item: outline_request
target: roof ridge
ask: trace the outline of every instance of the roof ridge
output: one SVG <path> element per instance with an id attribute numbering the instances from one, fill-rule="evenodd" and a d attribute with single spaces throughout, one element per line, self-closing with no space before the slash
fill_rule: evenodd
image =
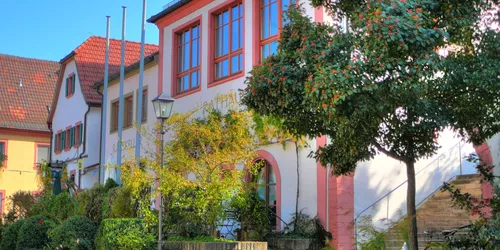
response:
<path id="1" fill-rule="evenodd" d="M 92 39 L 100 39 L 104 40 L 107 38 L 100 36 L 92 35 L 75 49 L 73 50 L 75 51 L 81 46 Z M 125 40 L 126 44 L 127 43 L 141 44 L 141 42 L 138 42 L 129 40 Z M 121 39 L 111 38 L 110 37 L 110 41 L 117 41 L 121 42 Z M 147 43 L 144 44 L 147 45 L 159 47 L 159 45 Z"/>
<path id="2" fill-rule="evenodd" d="M 42 61 L 53 63 L 59 63 L 56 61 L 49 60 L 45 59 L 41 59 L 37 58 L 26 57 L 15 55 L 0 53 L 0 56 L 14 57 L 16 58 L 25 59 L 29 59 L 33 60 Z"/>

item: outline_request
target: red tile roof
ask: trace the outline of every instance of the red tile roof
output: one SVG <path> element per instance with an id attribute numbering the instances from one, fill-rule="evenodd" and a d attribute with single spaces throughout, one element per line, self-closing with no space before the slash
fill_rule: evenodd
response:
<path id="1" fill-rule="evenodd" d="M 64 63 L 65 59 L 74 55 L 75 57 L 78 73 L 78 75 L 86 103 L 99 104 L 102 102 L 101 97 L 93 87 L 95 83 L 103 80 L 104 76 L 105 52 L 105 45 L 106 39 L 102 37 L 91 36 L 64 59 L 60 62 Z M 110 39 L 109 68 L 109 74 L 110 76 L 120 71 L 121 55 L 121 40 Z M 126 67 L 134 63 L 140 59 L 140 43 L 128 41 L 126 41 L 125 48 L 125 67 Z M 158 52 L 159 48 L 157 45 L 145 44 L 145 57 L 157 52 Z"/>
<path id="2" fill-rule="evenodd" d="M 47 107 L 51 104 L 54 91 L 57 83 L 58 73 L 60 66 L 57 62 L 0 54 L 0 127 L 37 131 L 48 131 L 47 122 L 48 112 Z"/>

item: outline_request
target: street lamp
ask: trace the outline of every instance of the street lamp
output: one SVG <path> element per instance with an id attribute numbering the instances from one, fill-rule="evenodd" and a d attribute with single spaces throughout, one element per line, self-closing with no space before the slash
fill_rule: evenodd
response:
<path id="1" fill-rule="evenodd" d="M 169 96 L 164 93 L 163 93 L 152 100 L 155 113 L 157 119 L 161 119 L 161 131 L 160 129 L 161 137 L 161 164 L 160 168 L 163 168 L 164 162 L 164 136 L 165 132 L 164 125 L 164 121 L 169 118 L 172 111 L 173 104 L 175 100 Z M 162 248 L 162 214 L 163 210 L 162 205 L 162 196 L 160 188 L 159 211 L 159 226 L 158 245 L 158 249 L 161 250 Z M 158 178 L 158 185 L 160 186 L 161 182 L 161 178 Z"/>

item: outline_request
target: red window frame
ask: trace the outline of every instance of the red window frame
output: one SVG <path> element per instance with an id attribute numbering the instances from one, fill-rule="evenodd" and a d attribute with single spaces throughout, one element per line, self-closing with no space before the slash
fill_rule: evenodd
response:
<path id="1" fill-rule="evenodd" d="M 75 124 L 74 135 L 74 143 L 73 147 L 77 148 L 81 145 L 80 138 L 81 122 L 79 122 Z"/>
<path id="2" fill-rule="evenodd" d="M 211 38 L 209 39 L 210 43 L 210 61 L 209 78 L 211 82 L 209 86 L 216 85 L 240 77 L 244 74 L 244 26 L 245 28 L 244 19 L 244 7 L 242 1 L 237 1 L 232 0 L 225 2 L 211 10 L 210 34 Z M 224 55 L 217 57 L 216 52 L 217 41 L 216 34 L 217 29 L 221 28 L 226 25 L 217 26 L 217 16 L 228 10 L 228 25 L 228 36 L 229 40 L 228 45 L 228 53 Z M 241 48 L 240 48 L 232 52 L 232 37 L 233 23 L 234 21 L 232 15 L 232 8 L 239 5 L 243 8 L 241 16 L 236 19 L 243 23 L 240 29 L 241 33 Z M 216 69 L 218 63 L 228 59 L 228 75 L 217 78 Z M 239 71 L 232 73 L 232 57 L 242 55 L 242 62 Z"/>
<path id="3" fill-rule="evenodd" d="M 7 200 L 6 197 L 6 191 L 4 190 L 0 190 L 0 195 L 1 193 L 0 200 L 1 198 L 0 203 L 1 203 L 0 206 L 0 218 L 4 219 L 3 218 L 4 214 L 5 202 Z"/>
<path id="4" fill-rule="evenodd" d="M 262 59 L 262 46 L 269 44 L 278 40 L 283 26 L 283 0 L 269 0 L 269 4 L 265 5 L 261 4 L 263 0 L 254 0 L 254 4 L 258 10 L 253 12 L 254 16 L 253 27 L 254 34 L 258 34 L 258 38 L 254 44 L 254 51 L 255 49 L 254 58 L 254 64 L 258 64 Z M 266 38 L 262 38 L 262 30 L 263 18 L 261 13 L 264 7 L 269 6 L 276 1 L 278 8 L 278 31 L 276 35 Z M 298 4 L 299 0 L 295 0 L 295 4 Z M 270 29 L 271 22 L 269 22 L 269 31 Z M 270 11 L 268 15 L 271 15 Z"/>
<path id="5" fill-rule="evenodd" d="M 113 132 L 118 130 L 118 125 L 119 107 L 119 100 L 112 102 L 111 106 L 112 116 L 110 122 L 110 132 Z"/>
<path id="6" fill-rule="evenodd" d="M 61 152 L 61 140 L 62 130 L 58 130 L 60 131 L 57 131 L 55 141 L 56 145 L 56 149 L 55 154 L 60 154 Z"/>
<path id="7" fill-rule="evenodd" d="M 43 142 L 35 142 L 34 162 L 34 166 L 33 169 L 35 170 L 39 169 L 38 168 L 37 164 L 42 162 L 37 162 L 38 154 L 38 148 L 41 147 L 47 147 L 49 155 L 50 155 L 50 144 Z"/>
<path id="8" fill-rule="evenodd" d="M 132 126 L 133 122 L 133 94 L 132 96 L 126 97 L 124 99 L 124 128 Z"/>
<path id="9" fill-rule="evenodd" d="M 70 135 L 71 126 L 67 126 L 69 127 L 66 127 L 65 138 L 65 146 L 64 151 L 69 151 L 71 149 L 70 146 L 70 137 L 71 133 Z"/>
<path id="10" fill-rule="evenodd" d="M 201 58 L 202 52 L 202 28 L 201 15 L 173 30 L 172 40 L 173 44 L 172 49 L 173 49 L 172 66 L 172 92 L 174 97 L 178 98 L 200 91 L 201 87 L 201 68 L 202 62 Z M 178 71 L 179 65 L 179 55 L 178 51 L 180 46 L 179 43 L 179 36 L 183 34 L 185 31 L 190 30 L 190 35 L 192 33 L 192 29 L 197 26 L 199 30 L 198 38 L 197 38 L 199 42 L 198 46 L 199 64 L 195 67 L 191 67 L 192 54 L 192 34 L 191 36 L 189 41 L 190 47 L 190 67 L 189 69 L 179 73 Z M 198 70 L 198 84 L 195 88 L 191 86 L 191 77 L 189 77 L 189 86 L 188 90 L 179 91 L 178 86 L 178 80 L 179 78 L 190 74 Z"/>
<path id="11" fill-rule="evenodd" d="M 8 140 L 4 139 L 0 139 L 0 143 L 4 143 L 4 155 L 6 155 L 8 159 Z M 4 160 L 2 168 L 7 168 L 7 164 L 8 160 L 9 159 Z"/>
<path id="12" fill-rule="evenodd" d="M 72 73 L 66 78 L 66 83 L 67 93 L 66 98 L 68 98 L 72 97 L 75 91 L 75 89 L 73 87 L 73 82 L 76 74 Z"/>

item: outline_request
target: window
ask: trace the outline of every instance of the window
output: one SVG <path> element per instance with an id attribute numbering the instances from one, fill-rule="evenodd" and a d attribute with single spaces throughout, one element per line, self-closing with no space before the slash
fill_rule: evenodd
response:
<path id="1" fill-rule="evenodd" d="M 0 161 L 2 167 L 6 167 L 7 147 L 7 142 L 5 141 L 0 141 Z"/>
<path id="2" fill-rule="evenodd" d="M 142 106 L 140 107 L 141 109 L 141 121 L 143 122 L 147 121 L 147 105 L 148 101 L 147 96 L 147 89 L 144 89 L 142 93 Z M 139 110 L 139 107 L 137 107 L 137 110 Z M 140 103 L 136 102 L 138 103 L 137 105 Z"/>
<path id="3" fill-rule="evenodd" d="M 111 106 L 111 113 L 112 117 L 111 121 L 110 130 L 112 132 L 117 130 L 118 129 L 118 125 L 119 107 L 119 102 L 118 100 L 114 102 L 113 102 Z"/>
<path id="4" fill-rule="evenodd" d="M 243 16 L 243 5 L 240 3 L 228 7 L 215 15 L 215 80 L 239 73 L 243 71 Z"/>
<path id="5" fill-rule="evenodd" d="M 54 137 L 54 142 L 53 140 L 54 147 L 54 151 L 56 154 L 60 152 L 60 132 L 58 132 Z"/>
<path id="6" fill-rule="evenodd" d="M 270 55 L 275 54 L 277 50 L 278 44 L 278 35 L 279 31 L 286 23 L 282 16 L 283 13 L 288 10 L 288 6 L 291 4 L 295 4 L 296 0 L 260 0 L 260 12 L 261 30 L 260 41 L 261 59 L 264 59 Z"/>
<path id="7" fill-rule="evenodd" d="M 133 97 L 132 95 L 130 96 L 125 98 L 125 102 L 124 111 L 125 111 L 124 118 L 124 127 L 128 127 L 132 126 L 133 120 Z"/>
<path id="8" fill-rule="evenodd" d="M 59 152 L 60 152 L 64 149 L 66 148 L 66 131 L 62 131 L 61 133 L 60 131 L 59 140 Z"/>
<path id="9" fill-rule="evenodd" d="M 36 144 L 36 155 L 35 164 L 40 164 L 44 162 L 49 160 L 49 145 L 45 144 Z"/>
<path id="10" fill-rule="evenodd" d="M 66 79 L 66 83 L 65 87 L 66 91 L 65 95 L 66 97 L 70 97 L 74 94 L 75 90 L 75 84 L 76 78 L 74 74 L 70 74 Z"/>
<path id="11" fill-rule="evenodd" d="M 77 147 L 81 145 L 82 144 L 83 132 L 83 124 L 79 123 L 78 122 L 74 128 L 74 146 Z"/>
<path id="12" fill-rule="evenodd" d="M 274 215 L 278 214 L 277 213 L 277 209 L 276 188 L 276 177 L 271 165 L 266 160 L 260 160 L 258 163 L 261 167 L 258 173 L 257 182 L 257 192 L 259 197 L 264 200 L 267 205 Z M 277 223 L 276 215 L 271 217 L 270 226 L 276 227 Z"/>
<path id="13" fill-rule="evenodd" d="M 200 84 L 200 24 L 198 23 L 182 31 L 177 34 L 177 42 L 176 46 L 177 52 L 177 59 L 176 94 L 182 93 L 191 90 L 198 88 Z"/>
<path id="14" fill-rule="evenodd" d="M 5 190 L 0 190 L 0 218 L 3 218 L 4 213 L 4 209 L 5 195 Z"/>

